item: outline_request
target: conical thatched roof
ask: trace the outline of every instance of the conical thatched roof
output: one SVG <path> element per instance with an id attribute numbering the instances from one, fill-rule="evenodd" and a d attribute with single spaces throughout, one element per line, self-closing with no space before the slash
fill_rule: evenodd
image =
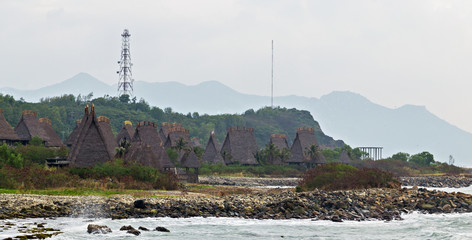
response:
<path id="1" fill-rule="evenodd" d="M 157 126 L 155 123 L 147 121 L 142 121 L 137 124 L 136 129 L 134 135 L 132 139 L 132 146 L 137 142 L 141 142 L 147 145 L 149 145 L 154 154 L 160 161 L 159 165 L 161 170 L 172 168 L 174 167 L 164 149 L 163 144 L 159 135 L 157 131 Z"/>
<path id="2" fill-rule="evenodd" d="M 347 151 L 343 150 L 340 155 L 339 159 L 338 160 L 339 163 L 350 164 L 351 162 L 351 160 L 348 155 Z"/>
<path id="3" fill-rule="evenodd" d="M 191 146 L 194 147 L 202 147 L 202 146 L 198 138 L 196 137 L 192 137 L 191 140 Z"/>
<path id="4" fill-rule="evenodd" d="M 220 152 L 223 156 L 227 156 L 224 158 L 225 164 L 232 164 L 239 163 L 245 165 L 255 165 L 259 164 L 254 156 L 258 149 L 254 135 L 254 129 L 246 127 L 232 127 L 227 129 L 227 135 L 223 144 L 222 148 Z"/>
<path id="5" fill-rule="evenodd" d="M 182 167 L 187 168 L 201 168 L 201 166 L 200 162 L 197 157 L 194 151 L 189 151 L 184 154 L 181 160 Z"/>
<path id="6" fill-rule="evenodd" d="M 0 108 L 0 141 L 7 142 L 11 143 L 11 142 L 20 140 L 18 136 L 11 126 L 6 120 L 3 114 L 3 109 Z"/>
<path id="7" fill-rule="evenodd" d="M 69 136 L 64 143 L 66 144 L 66 146 L 70 148 L 74 142 L 80 132 L 80 126 L 81 120 L 76 120 L 76 125 L 75 127 Z"/>
<path id="8" fill-rule="evenodd" d="M 121 144 L 119 143 L 123 140 L 121 139 L 125 139 L 129 142 L 131 142 L 134 135 L 135 131 L 130 121 L 125 121 L 123 126 L 121 130 L 118 134 L 116 138 L 116 140 L 117 144 Z"/>
<path id="9" fill-rule="evenodd" d="M 165 142 L 167 140 L 169 129 L 176 127 L 181 127 L 183 126 L 179 123 L 173 123 L 163 122 L 162 124 L 161 122 L 161 127 L 159 131 L 159 135 L 162 141 Z"/>
<path id="10" fill-rule="evenodd" d="M 287 148 L 288 148 L 288 143 L 286 137 L 286 135 L 282 134 L 272 134 L 270 137 L 270 143 L 273 143 L 278 149 Z"/>
<path id="11" fill-rule="evenodd" d="M 326 160 L 323 154 L 321 152 L 318 156 L 320 157 L 316 160 L 315 160 L 314 164 L 318 165 L 321 164 L 326 164 Z"/>
<path id="12" fill-rule="evenodd" d="M 220 163 L 225 164 L 223 159 L 221 156 L 220 152 L 220 148 L 215 135 L 213 131 L 210 135 L 208 142 L 202 157 L 202 161 L 206 163 L 215 164 Z"/>
<path id="13" fill-rule="evenodd" d="M 48 139 L 45 143 L 45 146 L 48 147 L 59 147 L 64 146 L 61 139 L 60 138 L 52 127 L 51 122 L 49 119 L 45 118 L 41 118 L 38 120 L 40 125 L 46 133 L 48 137 Z"/>
<path id="14" fill-rule="evenodd" d="M 143 164 L 141 165 L 149 166 L 162 170 L 163 168 L 159 160 L 159 157 L 155 155 L 151 148 L 151 146 L 142 142 L 133 142 L 131 146 L 129 148 L 125 155 L 125 161 L 129 162 L 132 161 L 137 162 Z"/>
<path id="15" fill-rule="evenodd" d="M 288 162 L 286 163 L 293 163 L 297 164 L 304 163 L 309 161 L 309 157 L 305 155 L 306 149 L 310 148 L 310 146 L 318 144 L 317 143 L 314 133 L 314 129 L 310 127 L 301 127 L 297 129 L 297 133 L 292 145 L 291 149 L 291 153 L 292 157 L 286 161 Z"/>
<path id="16" fill-rule="evenodd" d="M 105 124 L 101 124 L 96 116 L 94 105 L 92 105 L 90 113 L 89 112 L 88 105 L 85 110 L 84 116 L 79 127 L 80 132 L 72 145 L 70 152 L 69 150 L 68 160 L 71 166 L 86 167 L 90 167 L 96 164 L 105 162 L 114 158 L 115 154 L 115 147 L 117 147 L 114 137 L 110 135 Z"/>
<path id="17" fill-rule="evenodd" d="M 30 141 L 35 136 L 39 137 L 44 141 L 42 142 L 46 142 L 50 139 L 49 138 L 47 134 L 43 128 L 41 127 L 39 122 L 37 118 L 36 117 L 36 112 L 30 110 L 26 110 L 22 112 L 22 116 L 16 127 L 14 129 L 18 136 L 20 141 L 26 142 Z"/>

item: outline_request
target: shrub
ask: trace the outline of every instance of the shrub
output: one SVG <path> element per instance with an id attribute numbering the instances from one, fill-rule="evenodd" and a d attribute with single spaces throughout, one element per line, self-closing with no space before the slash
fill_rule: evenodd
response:
<path id="1" fill-rule="evenodd" d="M 17 168 L 22 168 L 24 159 L 23 159 L 22 155 L 18 153 L 13 149 L 9 147 L 5 144 L 4 144 L 0 146 L 0 168 L 4 165 L 6 165 Z"/>
<path id="2" fill-rule="evenodd" d="M 376 169 L 359 169 L 350 165 L 335 163 L 327 164 L 308 170 L 303 176 L 299 184 L 299 188 L 296 190 L 312 190 L 316 188 L 327 190 L 366 189 L 364 188 L 381 187 L 400 187 L 401 185 L 398 179 L 394 178 L 391 173 Z"/>

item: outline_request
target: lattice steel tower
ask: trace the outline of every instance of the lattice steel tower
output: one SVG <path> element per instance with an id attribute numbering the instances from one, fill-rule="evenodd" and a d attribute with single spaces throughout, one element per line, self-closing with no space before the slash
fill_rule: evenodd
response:
<path id="1" fill-rule="evenodd" d="M 132 77 L 132 73 L 131 68 L 133 64 L 131 63 L 130 50 L 130 36 L 128 29 L 125 29 L 121 35 L 122 37 L 122 41 L 121 60 L 117 62 L 120 66 L 120 70 L 116 72 L 119 74 L 118 91 L 118 96 L 125 94 L 129 95 L 130 97 L 133 96 L 133 84 L 134 80 Z"/>

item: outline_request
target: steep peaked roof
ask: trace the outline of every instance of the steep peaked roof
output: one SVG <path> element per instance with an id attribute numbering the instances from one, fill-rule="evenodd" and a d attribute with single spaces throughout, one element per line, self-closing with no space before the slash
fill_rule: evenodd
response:
<path id="1" fill-rule="evenodd" d="M 220 163 L 225 164 L 225 163 L 220 153 L 220 148 L 215 135 L 213 131 L 210 135 L 209 139 L 202 157 L 202 161 L 208 163 L 215 164 Z"/>
<path id="2" fill-rule="evenodd" d="M 105 127 L 99 123 L 98 117 L 97 119 L 94 106 L 92 103 L 90 114 L 88 104 L 85 108 L 84 116 L 79 126 L 80 132 L 72 145 L 68 156 L 68 160 L 72 166 L 85 167 L 90 167 L 96 164 L 105 162 L 114 158 L 115 154 L 115 147 L 117 147 L 114 137 L 111 138 Z"/>
<path id="3" fill-rule="evenodd" d="M 36 117 L 36 112 L 29 110 L 25 110 L 22 112 L 22 116 L 16 127 L 14 129 L 18 136 L 20 141 L 30 141 L 34 136 L 38 136 L 39 137 L 45 142 L 49 140 L 49 138 L 47 134 L 43 128 L 41 127 L 39 122 L 37 118 Z"/>
<path id="4" fill-rule="evenodd" d="M 254 135 L 254 129 L 252 128 L 237 126 L 239 127 L 232 127 L 227 129 L 227 135 L 223 144 L 223 146 L 220 152 L 223 155 L 229 154 L 229 158 L 224 159 L 226 165 L 230 164 L 239 163 L 245 165 L 255 165 L 259 164 L 254 156 L 258 149 L 256 141 Z"/>
<path id="5" fill-rule="evenodd" d="M 286 137 L 286 135 L 282 134 L 272 134 L 270 137 L 270 143 L 273 143 L 278 149 L 287 148 L 288 148 L 288 143 Z"/>
<path id="6" fill-rule="evenodd" d="M 150 145 L 142 142 L 136 142 L 132 143 L 125 155 L 125 161 L 129 162 L 132 161 L 140 163 L 146 166 L 150 166 L 161 170 L 163 167 L 161 166 L 161 162 L 159 161 L 159 157 L 153 152 Z"/>
<path id="7" fill-rule="evenodd" d="M 187 168 L 200 168 L 201 166 L 200 162 L 197 157 L 194 151 L 189 151 L 189 152 L 184 154 L 181 160 L 182 167 Z"/>
<path id="8" fill-rule="evenodd" d="M 161 122 L 161 127 L 159 131 L 159 136 L 160 136 L 162 141 L 165 142 L 168 136 L 168 130 L 175 127 L 182 127 L 181 123 L 173 123 L 163 122 L 162 124 Z"/>
<path id="9" fill-rule="evenodd" d="M 175 167 L 171 162 L 165 150 L 161 139 L 157 131 L 157 126 L 155 123 L 147 121 L 142 121 L 137 124 L 136 129 L 134 135 L 132 139 L 132 145 L 137 142 L 141 142 L 147 145 L 149 145 L 154 154 L 158 157 L 160 163 L 159 165 L 161 170 Z"/>
<path id="10" fill-rule="evenodd" d="M 351 162 L 351 160 L 348 155 L 347 151 L 343 150 L 340 155 L 339 159 L 338 160 L 339 163 L 350 164 Z"/>
<path id="11" fill-rule="evenodd" d="M 200 147 L 202 146 L 198 138 L 196 137 L 192 137 L 191 140 L 191 146 L 196 147 Z"/>
<path id="12" fill-rule="evenodd" d="M 19 139 L 18 135 L 17 134 L 11 126 L 6 120 L 3 114 L 3 109 L 0 108 L 0 141 L 18 141 Z"/>
<path id="13" fill-rule="evenodd" d="M 122 139 L 126 139 L 127 141 L 131 142 L 134 135 L 135 131 L 130 121 L 125 121 L 123 126 L 121 130 L 118 134 L 116 138 L 117 145 L 118 144 L 120 143 Z"/>
<path id="14" fill-rule="evenodd" d="M 292 145 L 291 149 L 291 153 L 292 157 L 286 161 L 289 163 L 303 163 L 309 161 L 309 157 L 305 155 L 306 149 L 310 148 L 311 145 L 316 145 L 317 143 L 314 133 L 314 129 L 310 127 L 301 127 L 297 129 L 297 133 Z"/>
<path id="15" fill-rule="evenodd" d="M 64 146 L 63 142 L 52 127 L 51 122 L 49 119 L 45 118 L 41 118 L 38 120 L 40 125 L 46 133 L 48 137 L 48 139 L 45 143 L 45 146 L 48 147 L 59 147 Z"/>
<path id="16" fill-rule="evenodd" d="M 74 141 L 77 137 L 80 132 L 80 126 L 81 120 L 79 119 L 80 120 L 76 120 L 76 125 L 75 127 L 64 143 L 67 145 L 65 146 L 71 147 L 74 142 Z"/>
<path id="17" fill-rule="evenodd" d="M 112 130 L 110 123 L 110 119 L 104 116 L 99 116 L 97 119 L 99 123 L 99 125 L 102 131 L 103 135 L 107 142 L 112 142 L 115 144 L 107 144 L 108 150 L 108 151 L 114 153 L 115 155 L 116 151 L 115 148 L 119 146 L 118 145 L 115 141 L 115 137 Z"/>

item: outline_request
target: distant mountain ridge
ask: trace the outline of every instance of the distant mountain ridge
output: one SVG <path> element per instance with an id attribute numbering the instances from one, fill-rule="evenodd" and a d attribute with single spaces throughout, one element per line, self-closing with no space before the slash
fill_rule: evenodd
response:
<path id="1" fill-rule="evenodd" d="M 455 157 L 457 165 L 468 166 L 472 165 L 472 155 L 467 151 L 472 140 L 472 134 L 458 128 L 435 116 L 422 106 L 407 105 L 394 109 L 387 108 L 374 103 L 359 94 L 348 92 L 333 92 L 318 98 L 313 98 L 294 96 L 275 97 L 274 102 L 278 106 L 308 110 L 319 123 L 325 133 L 337 139 L 341 139 L 353 147 L 366 146 L 377 146 L 384 147 L 384 157 L 390 156 L 394 153 L 402 151 L 414 154 L 423 151 L 428 151 L 434 154 L 437 161 L 447 161 L 450 154 Z M 240 93 L 216 81 L 210 81 L 191 86 L 175 82 L 153 83 L 138 81 L 134 85 L 134 92 L 138 99 L 143 98 L 152 106 L 163 108 L 170 107 L 177 112 L 195 112 L 211 114 L 234 113 L 241 113 L 249 109 L 257 109 L 270 104 L 270 97 L 252 95 Z M 86 95 L 93 91 L 95 97 L 116 94 L 115 86 L 108 85 L 85 73 L 80 73 L 72 78 L 60 83 L 35 90 L 24 91 L 7 88 L 0 89 L 1 94 L 9 94 L 18 99 L 22 97 L 27 101 L 37 102 L 41 97 L 58 96 L 65 94 Z"/>

